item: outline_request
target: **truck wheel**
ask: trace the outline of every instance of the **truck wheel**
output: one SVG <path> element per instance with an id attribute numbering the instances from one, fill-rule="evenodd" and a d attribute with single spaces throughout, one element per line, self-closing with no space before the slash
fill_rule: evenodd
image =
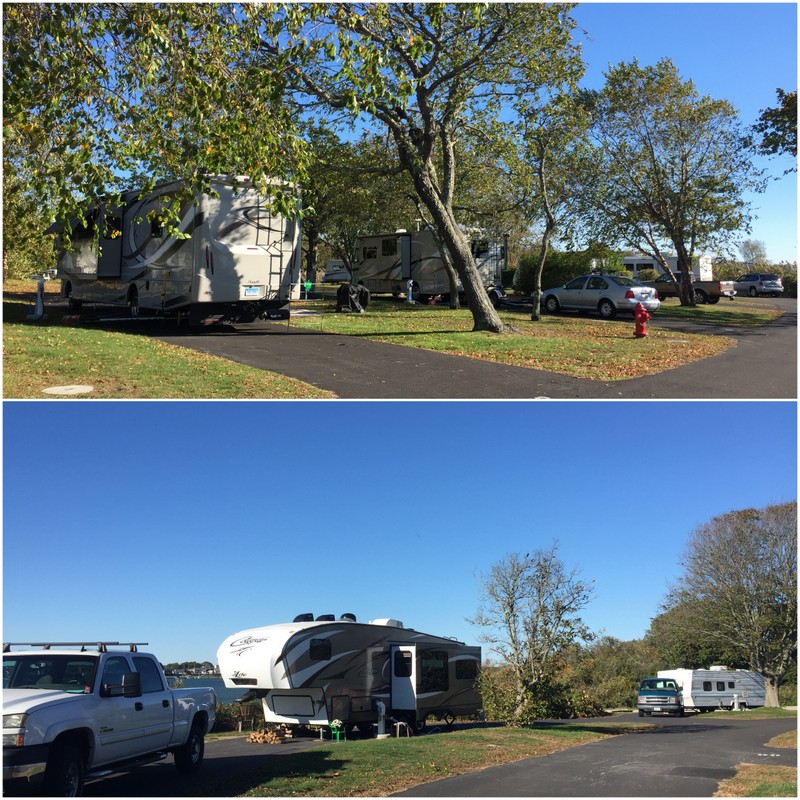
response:
<path id="1" fill-rule="evenodd" d="M 707 296 L 703 290 L 697 289 L 695 292 L 695 302 L 698 304 L 705 304 L 707 301 Z"/>
<path id="2" fill-rule="evenodd" d="M 74 745 L 63 744 L 55 746 L 48 761 L 44 781 L 45 794 L 49 796 L 76 797 L 82 795 L 85 777 L 85 765 L 82 751 Z"/>
<path id="3" fill-rule="evenodd" d="M 182 746 L 174 751 L 175 765 L 179 772 L 186 774 L 191 774 L 198 771 L 202 763 L 204 755 L 204 736 L 201 727 L 195 723 L 191 728 L 187 742 Z"/>

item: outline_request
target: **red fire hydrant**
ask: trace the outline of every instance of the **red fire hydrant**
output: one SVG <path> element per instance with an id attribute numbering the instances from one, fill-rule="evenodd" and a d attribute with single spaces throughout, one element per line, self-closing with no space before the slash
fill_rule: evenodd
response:
<path id="1" fill-rule="evenodd" d="M 646 323 L 652 317 L 650 315 L 641 302 L 636 305 L 634 313 L 635 321 L 635 338 L 647 337 L 647 330 Z"/>

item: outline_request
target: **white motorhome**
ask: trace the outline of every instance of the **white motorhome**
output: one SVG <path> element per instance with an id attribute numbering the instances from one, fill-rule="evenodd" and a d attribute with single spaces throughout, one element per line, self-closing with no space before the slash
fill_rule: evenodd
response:
<path id="1" fill-rule="evenodd" d="M 678 684 L 683 694 L 683 704 L 686 709 L 704 712 L 722 708 L 731 709 L 735 707 L 760 707 L 765 705 L 766 699 L 764 677 L 756 672 L 742 669 L 729 669 L 724 666 L 712 666 L 708 669 L 682 669 L 660 670 L 657 674 L 659 678 L 673 678 Z"/>
<path id="2" fill-rule="evenodd" d="M 247 698 L 260 698 L 266 722 L 294 725 L 326 726 L 335 720 L 364 729 L 379 721 L 382 703 L 386 714 L 421 730 L 428 716 L 452 722 L 455 717 L 477 713 L 482 701 L 475 687 L 482 650 L 454 640 L 418 632 L 393 619 L 378 619 L 360 624 L 352 614 L 343 614 L 338 620 L 331 613 L 314 618 L 312 614 L 301 614 L 292 622 L 239 631 L 226 639 L 218 649 L 217 660 L 226 687 L 248 691 Z"/>
<path id="3" fill-rule="evenodd" d="M 76 311 L 85 303 L 127 306 L 134 317 L 142 310 L 187 318 L 191 324 L 214 322 L 251 322 L 257 318 L 284 319 L 290 314 L 287 305 L 299 284 L 301 254 L 299 222 L 271 213 L 267 200 L 247 177 L 218 176 L 211 179 L 212 193 L 189 198 L 180 209 L 178 229 L 185 238 L 171 235 L 162 221 L 165 210 L 175 199 L 182 186 L 179 182 L 164 183 L 145 195 L 135 190 L 124 193 L 119 207 L 96 203 L 87 220 L 73 223 L 71 247 L 60 254 L 57 271 L 62 283 L 62 294 Z M 93 244 L 93 220 L 100 229 L 100 254 Z"/>
<path id="4" fill-rule="evenodd" d="M 324 273 L 322 280 L 323 283 L 333 283 L 350 282 L 351 276 L 342 260 L 330 260 L 326 262 Z"/>
<path id="5" fill-rule="evenodd" d="M 643 270 L 654 270 L 660 275 L 666 273 L 659 262 L 651 256 L 643 254 L 637 254 L 623 257 L 623 263 L 626 270 L 632 273 L 632 278 L 638 278 L 639 272 Z M 694 256 L 692 264 L 692 277 L 697 280 L 713 280 L 712 273 L 712 257 L 706 256 Z M 677 256 L 666 256 L 665 260 L 673 274 L 678 270 L 678 261 Z"/>
<path id="6" fill-rule="evenodd" d="M 449 293 L 450 287 L 447 273 L 434 232 L 430 227 L 426 227 L 413 234 L 402 230 L 393 233 L 361 237 L 356 240 L 354 249 L 352 282 L 364 285 L 371 293 L 390 293 L 396 296 L 407 291 L 408 281 L 412 280 L 412 299 L 421 301 L 432 296 Z M 504 244 L 499 244 L 484 237 L 473 236 L 471 240 L 471 248 L 482 280 L 492 302 L 496 305 L 502 297 L 502 272 L 506 259 L 506 249 Z M 461 292 L 460 281 L 458 287 Z"/>

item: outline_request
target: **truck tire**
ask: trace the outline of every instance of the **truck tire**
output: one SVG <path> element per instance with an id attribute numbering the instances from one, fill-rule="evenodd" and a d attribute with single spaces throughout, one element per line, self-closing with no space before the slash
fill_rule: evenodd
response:
<path id="1" fill-rule="evenodd" d="M 695 289 L 695 302 L 698 304 L 705 304 L 707 301 L 707 296 L 705 292 L 700 289 Z"/>
<path id="2" fill-rule="evenodd" d="M 55 744 L 48 760 L 44 781 L 44 788 L 46 796 L 73 797 L 81 796 L 85 779 L 85 761 L 83 752 L 79 747 L 69 744 Z"/>
<path id="3" fill-rule="evenodd" d="M 204 753 L 204 735 L 201 726 L 196 723 L 192 725 L 186 744 L 174 750 L 174 755 L 175 765 L 178 771 L 184 774 L 191 774 L 197 772 L 202 764 Z"/>

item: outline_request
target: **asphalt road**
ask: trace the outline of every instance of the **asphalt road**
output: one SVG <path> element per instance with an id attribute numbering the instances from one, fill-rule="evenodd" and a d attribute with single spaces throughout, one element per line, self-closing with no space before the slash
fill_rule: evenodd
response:
<path id="1" fill-rule="evenodd" d="M 401 794 L 408 796 L 446 797 L 582 796 L 601 797 L 712 797 L 721 781 L 734 775 L 736 765 L 744 762 L 796 766 L 796 751 L 770 748 L 764 744 L 776 735 L 796 727 L 796 719 L 745 720 L 727 718 L 719 713 L 681 718 L 652 717 L 647 719 L 658 727 L 648 732 L 620 736 L 566 750 L 547 756 L 525 760 L 419 786 Z"/>
<path id="2" fill-rule="evenodd" d="M 796 765 L 796 751 L 767 748 L 765 743 L 776 735 L 796 727 L 796 718 L 761 720 L 732 719 L 720 714 L 681 718 L 651 717 L 647 721 L 656 725 L 651 732 L 625 735 L 543 756 L 418 786 L 402 794 L 408 796 L 448 797 L 493 796 L 618 796 L 713 796 L 720 781 L 734 774 L 736 765 L 743 762 Z M 265 759 L 279 759 L 288 753 L 315 749 L 320 741 L 314 738 L 299 739 L 277 746 L 250 744 L 243 737 L 207 741 L 204 765 L 197 775 L 179 775 L 170 756 L 165 761 L 87 783 L 86 797 L 168 797 L 206 795 L 213 786 L 213 796 L 227 796 L 226 783 L 240 777 L 264 764 Z M 321 760 L 313 767 L 322 773 L 341 769 L 344 761 L 319 753 Z M 618 718 L 638 720 L 635 714 Z M 343 756 L 348 744 L 341 743 Z"/>
<path id="3" fill-rule="evenodd" d="M 677 333 L 697 331 L 729 336 L 736 340 L 736 345 L 720 355 L 656 375 L 618 382 L 603 382 L 569 377 L 545 371 L 510 366 L 295 327 L 282 323 L 254 323 L 248 326 L 193 332 L 159 327 L 150 333 L 159 339 L 258 368 L 274 371 L 331 391 L 343 399 L 767 399 L 797 399 L 797 300 L 788 298 L 747 300 L 737 301 L 781 308 L 785 312 L 778 320 L 756 329 L 734 328 L 686 323 L 663 319 L 649 325 L 673 329 Z"/>

